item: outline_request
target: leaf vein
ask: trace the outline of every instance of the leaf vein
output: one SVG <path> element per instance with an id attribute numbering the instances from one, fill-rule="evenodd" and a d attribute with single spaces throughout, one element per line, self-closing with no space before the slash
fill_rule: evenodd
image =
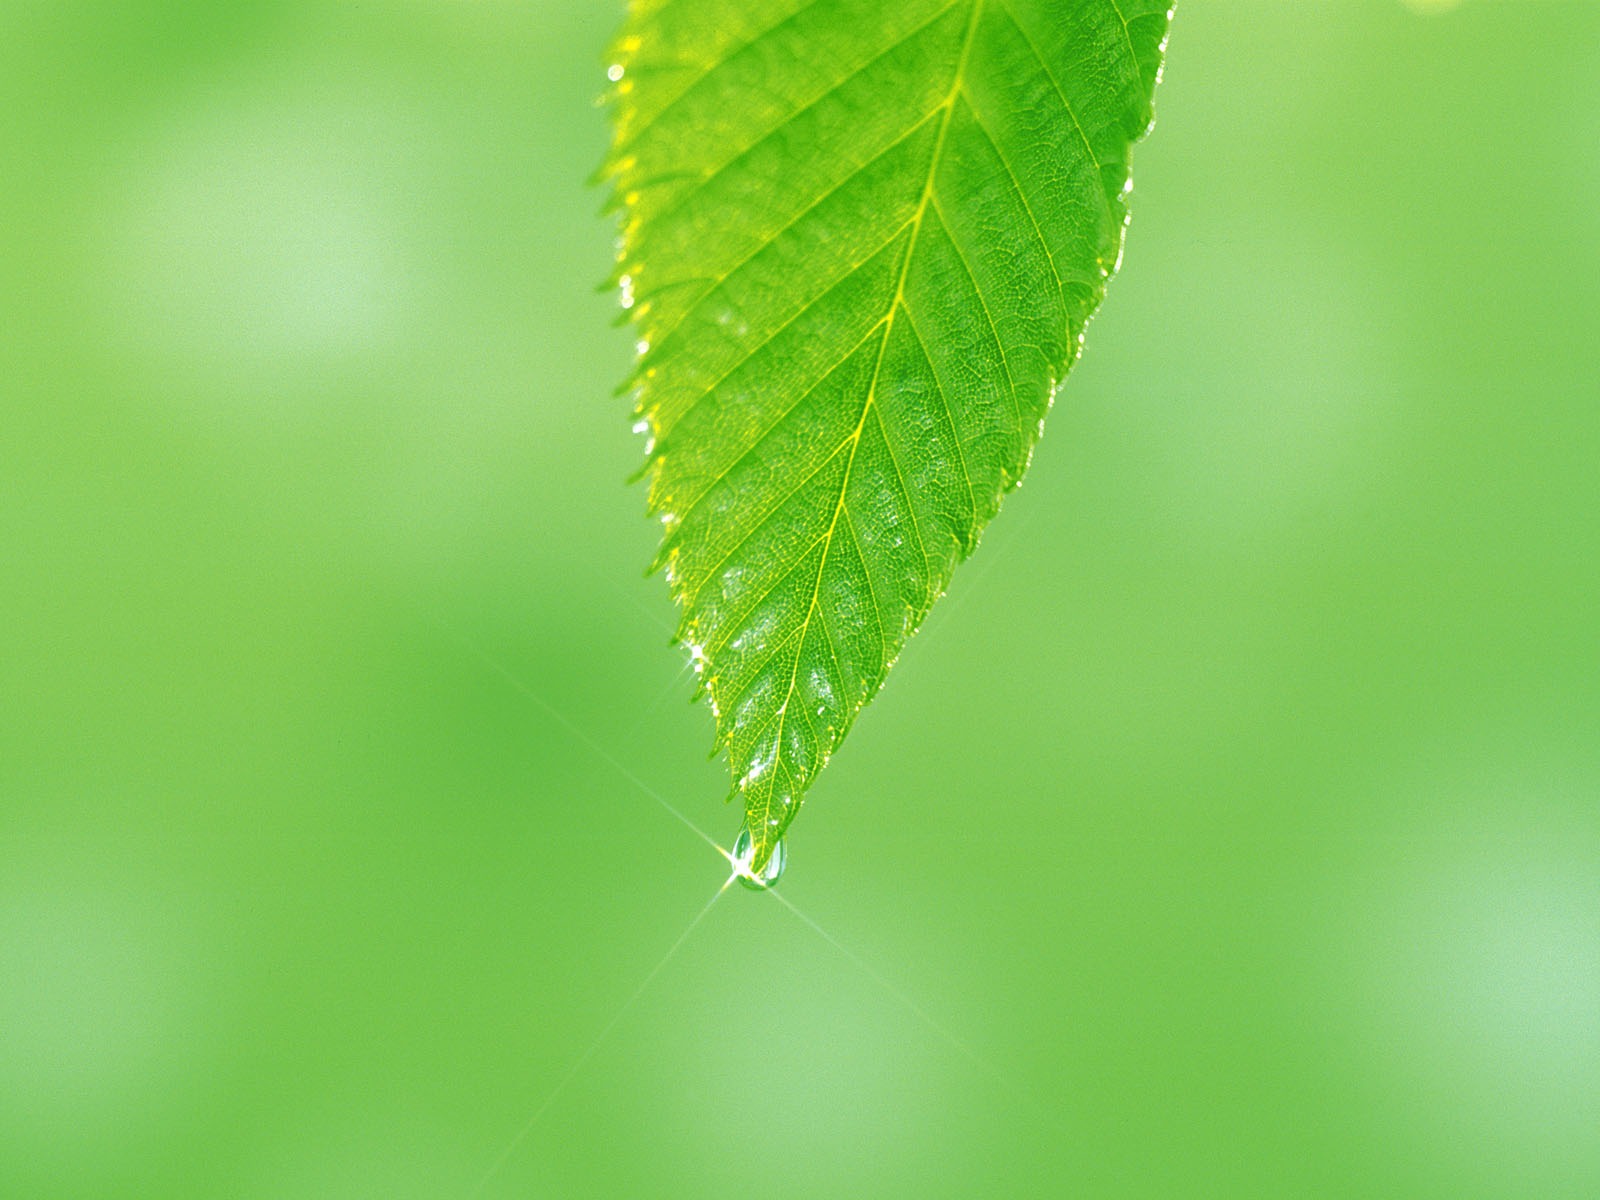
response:
<path id="1" fill-rule="evenodd" d="M 892 142 L 870 157 L 834 186 L 825 191 L 781 228 L 758 244 L 751 252 L 721 275 L 709 278 L 712 285 L 670 328 L 658 337 L 656 348 L 650 358 L 659 361 L 672 336 L 725 284 L 784 236 L 796 229 L 822 206 L 912 137 L 940 111 L 936 107 L 920 117 Z M 830 291 L 878 254 L 911 224 L 910 220 L 895 229 L 883 243 L 845 272 L 822 293 Z M 764 348 L 774 338 L 769 336 L 727 374 L 737 370 L 755 353 Z M 792 319 L 775 331 L 774 337 L 792 323 Z M 802 316 L 809 309 L 807 304 L 795 316 Z M 658 289 L 674 285 L 660 284 Z"/>
<path id="2" fill-rule="evenodd" d="M 845 504 L 856 455 L 867 416 L 874 408 L 877 388 L 896 313 L 904 305 L 904 289 L 918 242 L 922 220 L 929 203 L 948 134 L 955 98 L 964 84 L 965 70 L 983 9 L 984 0 L 972 0 L 972 10 L 958 61 L 952 88 L 946 100 L 938 138 L 931 157 L 928 172 L 913 231 L 908 243 L 897 289 L 886 319 L 887 325 L 877 363 L 863 405 L 862 414 L 853 438 L 850 458 L 846 465 L 838 502 L 826 538 L 804 627 L 808 628 L 818 606 L 823 575 L 827 566 L 832 537 Z M 798 674 L 799 658 L 798 654 L 780 709 L 777 741 L 778 755 L 781 760 L 783 716 L 793 695 Z"/>
<path id="3" fill-rule="evenodd" d="M 957 259 L 969 279 L 994 341 L 1007 379 L 1007 393 L 1010 398 L 1017 430 L 1022 433 L 1023 423 L 1015 376 L 1012 371 L 1007 350 L 987 299 L 950 222 L 945 217 L 936 197 L 934 204 L 935 211 L 949 238 Z M 934 367 L 929 355 L 930 368 Z M 947 412 L 950 407 L 946 398 Z"/>
<path id="4" fill-rule="evenodd" d="M 828 100 L 931 27 L 957 6 L 952 2 L 922 24 L 896 39 L 871 59 L 857 66 L 809 103 L 785 115 L 781 121 L 709 171 L 696 186 L 674 201 L 654 219 L 664 224 L 696 200 L 705 190 L 764 144 L 777 137 L 796 121 Z"/>
<path id="5" fill-rule="evenodd" d="M 624 155 L 694 91 L 725 65 L 779 30 L 800 18 L 808 11 L 818 6 L 821 0 L 809 0 L 791 13 L 728 49 L 723 55 L 706 65 L 698 76 L 687 84 L 675 97 L 644 124 L 630 134 L 624 142 L 616 147 L 613 157 Z M 658 17 L 679 0 L 669 0 L 650 16 Z"/>
<path id="6" fill-rule="evenodd" d="M 1005 14 L 1019 34 L 1051 83 L 1066 112 L 1072 121 L 1088 159 L 1098 173 L 1102 168 L 1074 106 L 1063 89 L 1053 69 L 1038 48 L 1032 37 L 1010 7 L 1008 0 L 995 0 L 999 7 Z M 1115 214 L 1111 212 L 1110 198 L 1105 195 L 1103 187 L 1097 187 L 1096 191 L 1101 197 L 1107 213 L 1111 215 L 1115 225 Z"/>

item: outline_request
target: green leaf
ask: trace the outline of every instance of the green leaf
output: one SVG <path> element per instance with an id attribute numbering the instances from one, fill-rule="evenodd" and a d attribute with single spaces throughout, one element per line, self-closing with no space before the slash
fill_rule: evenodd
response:
<path id="1" fill-rule="evenodd" d="M 638 415 L 650 435 L 650 506 L 666 527 L 660 557 L 683 616 L 680 630 L 711 699 L 761 870 L 821 770 L 1029 462 L 1046 413 L 1121 256 L 1130 145 L 1147 131 L 1169 18 L 1164 3 L 1131 0 L 634 0 L 611 67 L 615 142 L 604 171 L 624 212 L 617 281 L 640 336 Z"/>

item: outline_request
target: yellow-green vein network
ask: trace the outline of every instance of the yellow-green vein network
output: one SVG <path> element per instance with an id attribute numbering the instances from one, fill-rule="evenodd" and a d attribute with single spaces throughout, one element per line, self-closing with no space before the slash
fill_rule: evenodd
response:
<path id="1" fill-rule="evenodd" d="M 634 0 L 611 66 L 616 139 L 606 167 L 624 216 L 617 280 L 639 333 L 638 415 L 650 434 L 650 505 L 665 527 L 660 558 L 683 614 L 680 629 L 712 704 L 761 870 L 800 807 L 803 796 L 1028 463 L 1049 406 L 1121 256 L 1131 144 L 1148 131 L 1169 19 L 1165 4 L 1125 0 Z"/>

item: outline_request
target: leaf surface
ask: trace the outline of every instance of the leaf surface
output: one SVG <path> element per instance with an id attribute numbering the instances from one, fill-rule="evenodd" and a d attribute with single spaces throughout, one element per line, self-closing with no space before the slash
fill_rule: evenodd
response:
<path id="1" fill-rule="evenodd" d="M 640 337 L 636 414 L 650 434 L 650 507 L 666 527 L 659 559 L 682 610 L 680 631 L 711 700 L 761 870 L 800 807 L 802 798 L 1029 462 L 1052 400 L 1121 256 L 1131 144 L 1146 133 L 1169 20 L 1164 1 L 1094 0 L 633 0 L 612 68 L 615 141 L 605 169 L 624 214 L 617 280 Z"/>

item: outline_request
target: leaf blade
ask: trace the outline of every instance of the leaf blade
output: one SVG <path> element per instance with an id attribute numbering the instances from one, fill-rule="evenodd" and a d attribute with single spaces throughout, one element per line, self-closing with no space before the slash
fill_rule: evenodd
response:
<path id="1" fill-rule="evenodd" d="M 697 669 L 701 669 L 762 868 L 814 780 L 1030 460 L 1053 396 L 1121 258 L 1130 144 L 1147 130 L 1169 14 L 1144 0 L 795 0 L 769 7 L 724 0 L 636 2 L 620 42 L 616 148 L 606 167 L 626 210 L 618 273 L 641 333 L 637 411 L 652 432 L 650 504 L 666 526 L 661 554 Z M 696 23 L 707 29 L 702 59 L 693 59 Z"/>

